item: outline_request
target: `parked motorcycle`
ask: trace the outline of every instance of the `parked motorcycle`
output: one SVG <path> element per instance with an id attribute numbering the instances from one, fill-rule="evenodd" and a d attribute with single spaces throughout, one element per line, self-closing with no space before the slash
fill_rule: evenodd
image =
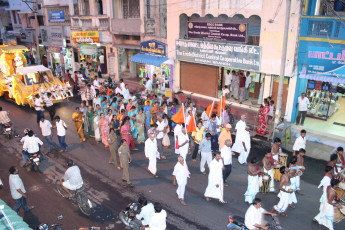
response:
<path id="1" fill-rule="evenodd" d="M 4 135 L 9 139 L 13 138 L 12 137 L 13 130 L 10 124 L 8 123 L 4 124 L 3 125 L 2 134 Z"/>
<path id="2" fill-rule="evenodd" d="M 28 153 L 29 157 L 27 161 L 24 166 L 25 167 L 31 167 L 31 171 L 32 170 L 36 172 L 39 172 L 39 165 L 42 160 L 42 156 L 41 153 L 37 152 L 39 153 Z"/>
<path id="3" fill-rule="evenodd" d="M 136 203 L 130 203 L 126 208 L 119 213 L 119 218 L 121 222 L 131 229 L 135 228 L 134 227 L 134 224 L 133 219 L 134 219 L 136 214 L 138 214 L 139 210 L 139 205 Z"/>

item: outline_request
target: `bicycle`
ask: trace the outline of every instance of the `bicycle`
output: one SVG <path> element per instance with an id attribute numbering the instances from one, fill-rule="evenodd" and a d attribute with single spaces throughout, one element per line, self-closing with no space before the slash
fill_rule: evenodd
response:
<path id="1" fill-rule="evenodd" d="M 67 198 L 69 199 L 73 202 L 77 204 L 81 212 L 87 216 L 90 216 L 92 213 L 93 212 L 92 207 L 93 206 L 92 203 L 82 189 L 82 187 L 75 189 L 74 193 L 71 198 Z M 63 188 L 61 184 L 60 185 L 60 180 L 57 180 L 56 183 L 56 187 L 58 192 L 62 197 L 66 198 L 67 193 L 66 192 Z"/>

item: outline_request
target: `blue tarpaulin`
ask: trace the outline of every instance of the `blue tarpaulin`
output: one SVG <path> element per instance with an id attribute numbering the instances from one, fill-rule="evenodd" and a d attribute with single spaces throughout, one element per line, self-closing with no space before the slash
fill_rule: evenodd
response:
<path id="1" fill-rule="evenodd" d="M 140 63 L 157 66 L 158 67 L 160 67 L 162 63 L 163 63 L 168 60 L 170 60 L 166 57 L 163 57 L 151 55 L 143 54 L 136 54 L 130 58 L 130 61 Z"/>

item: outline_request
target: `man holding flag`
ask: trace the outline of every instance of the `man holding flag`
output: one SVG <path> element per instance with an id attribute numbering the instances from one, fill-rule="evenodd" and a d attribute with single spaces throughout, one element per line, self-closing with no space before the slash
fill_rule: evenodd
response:
<path id="1" fill-rule="evenodd" d="M 180 125 L 185 123 L 184 106 L 183 102 L 180 108 L 177 113 L 173 116 L 171 120 L 176 123 L 175 129 L 174 130 L 175 148 L 175 154 L 180 154 L 179 147 L 179 142 L 178 138 L 182 131 L 182 125 Z"/>

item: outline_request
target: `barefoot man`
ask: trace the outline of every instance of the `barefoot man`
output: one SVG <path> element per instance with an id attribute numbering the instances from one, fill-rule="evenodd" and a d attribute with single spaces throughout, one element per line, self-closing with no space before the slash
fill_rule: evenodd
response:
<path id="1" fill-rule="evenodd" d="M 149 160 L 148 171 L 156 178 L 158 178 L 157 174 L 156 176 L 157 170 L 157 157 L 159 157 L 158 149 L 157 146 L 157 142 L 154 136 L 154 134 L 150 134 L 148 139 L 145 142 L 145 155 L 148 160 Z"/>
<path id="2" fill-rule="evenodd" d="M 249 204 L 253 203 L 253 201 L 256 195 L 259 191 L 259 183 L 258 185 L 259 179 L 259 174 L 264 171 L 263 170 L 259 168 L 257 158 L 255 157 L 253 157 L 248 165 L 247 169 L 248 173 L 248 186 L 246 191 L 244 195 L 245 195 L 245 202 L 249 203 Z"/>
<path id="3" fill-rule="evenodd" d="M 214 158 L 210 164 L 209 167 L 210 170 L 208 178 L 208 185 L 204 194 L 206 201 L 210 201 L 210 198 L 214 198 L 219 200 L 219 202 L 224 204 L 228 203 L 223 199 L 224 192 L 223 194 L 224 189 L 223 180 L 223 170 L 224 166 L 219 152 L 216 152 Z"/>
<path id="4" fill-rule="evenodd" d="M 264 172 L 268 174 L 270 177 L 270 192 L 275 192 L 274 182 L 273 173 L 273 169 L 274 165 L 272 163 L 272 158 L 271 160 L 272 154 L 270 153 L 266 153 L 265 157 L 262 160 Z"/>
<path id="5" fill-rule="evenodd" d="M 176 192 L 178 196 L 180 203 L 185 206 L 186 204 L 184 200 L 185 187 L 186 187 L 187 182 L 187 178 L 188 178 L 190 173 L 189 172 L 185 164 L 187 164 L 182 156 L 178 156 L 178 161 L 174 168 L 173 175 L 173 184 L 174 186 L 178 185 L 177 191 Z M 177 185 L 176 183 L 177 181 Z"/>
<path id="6" fill-rule="evenodd" d="M 301 148 L 297 153 L 296 151 L 297 159 L 296 166 L 298 170 L 304 173 L 305 169 L 304 164 L 304 157 L 306 153 L 305 149 L 303 149 Z M 296 182 L 296 192 L 301 195 L 303 195 L 300 188 L 300 179 L 301 175 L 297 175 L 295 178 Z"/>
<path id="7" fill-rule="evenodd" d="M 280 192 L 279 196 L 280 200 L 278 204 L 273 206 L 272 208 L 272 212 L 278 212 L 278 214 L 285 216 L 287 216 L 285 212 L 289 204 L 290 198 L 293 191 L 288 173 L 289 169 L 284 166 L 283 165 L 280 169 L 280 172 L 282 175 L 279 187 Z"/>

